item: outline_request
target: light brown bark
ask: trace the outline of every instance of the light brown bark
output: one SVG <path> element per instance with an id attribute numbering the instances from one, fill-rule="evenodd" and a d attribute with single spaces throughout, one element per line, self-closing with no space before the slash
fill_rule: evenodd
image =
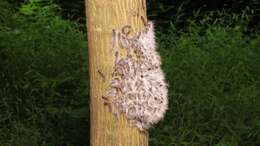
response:
<path id="1" fill-rule="evenodd" d="M 132 34 L 140 30 L 144 25 L 141 16 L 146 17 L 146 6 L 145 0 L 86 0 L 87 26 L 88 35 L 90 80 L 90 89 L 91 103 L 90 107 L 91 115 L 91 146 L 148 146 L 148 134 L 140 132 L 137 128 L 131 127 L 124 116 L 122 115 L 117 119 L 109 110 L 108 106 L 104 106 L 104 102 L 102 96 L 108 88 L 112 76 L 111 75 L 113 69 L 115 56 L 115 51 L 112 47 L 112 29 L 119 30 L 124 26 L 129 25 L 133 28 Z M 120 54 L 124 54 L 124 50 L 119 48 L 119 44 L 115 44 Z"/>

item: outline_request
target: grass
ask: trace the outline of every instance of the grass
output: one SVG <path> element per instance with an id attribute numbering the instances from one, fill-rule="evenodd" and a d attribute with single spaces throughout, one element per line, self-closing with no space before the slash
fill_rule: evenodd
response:
<path id="1" fill-rule="evenodd" d="M 259 46 L 260 38 L 258 37 L 250 40 L 242 35 L 242 31 L 236 27 L 222 27 L 217 25 L 213 25 L 206 29 L 204 33 L 194 31 L 176 36 L 173 28 L 168 34 L 158 33 L 159 51 L 163 59 L 163 66 L 170 85 L 170 94 L 169 98 L 170 102 L 169 109 L 165 119 L 156 128 L 151 131 L 151 135 L 150 142 L 152 146 L 163 146 L 167 145 L 178 146 L 246 146 L 244 145 L 256 146 L 260 144 L 260 78 L 260 50 Z"/>
<path id="2" fill-rule="evenodd" d="M 77 26 L 71 22 L 62 19 L 55 14 L 51 7 L 40 7 L 29 13 L 24 13 L 25 10 L 10 14 L 10 18 L 0 14 L 3 21 L 0 21 L 0 104 L 0 146 L 63 146 L 82 145 L 89 142 L 87 141 L 89 125 L 88 124 L 88 95 L 87 68 L 82 68 L 87 64 L 86 59 L 87 59 L 86 48 L 87 44 L 85 34 L 79 31 Z"/>
<path id="3" fill-rule="evenodd" d="M 0 9 L 0 32 L 0 146 L 89 146 L 88 78 L 87 73 L 87 49 L 86 34 L 78 30 L 78 26 L 71 22 L 60 18 L 55 12 L 55 6 L 35 7 L 32 11 L 25 6 L 19 11 L 10 10 L 5 4 L 0 2 L 0 6 L 6 9 Z M 260 39 L 257 35 L 253 38 L 244 35 L 242 26 L 238 24 L 230 26 L 220 25 L 216 23 L 214 25 L 194 26 L 186 33 L 175 30 L 174 25 L 165 32 L 157 32 L 158 50 L 163 58 L 163 68 L 169 84 L 169 109 L 164 120 L 150 130 L 150 146 L 256 146 L 260 145 Z"/>

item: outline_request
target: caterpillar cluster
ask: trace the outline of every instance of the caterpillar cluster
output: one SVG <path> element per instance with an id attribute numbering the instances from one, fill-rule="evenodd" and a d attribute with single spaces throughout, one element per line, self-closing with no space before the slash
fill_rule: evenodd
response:
<path id="1" fill-rule="evenodd" d="M 163 118 L 168 106 L 167 92 L 168 92 L 167 86 L 163 72 L 160 67 L 161 63 L 160 55 L 156 51 L 156 47 L 154 31 L 154 27 L 152 22 L 148 22 L 144 29 L 143 29 L 132 37 L 128 37 L 127 32 L 119 32 L 118 39 L 120 44 L 122 48 L 126 49 L 127 54 L 126 57 L 119 57 L 118 51 L 115 54 L 115 58 L 114 71 L 112 75 L 112 79 L 109 88 L 104 95 L 103 98 L 106 104 L 110 107 L 111 111 L 117 115 L 121 113 L 125 114 L 128 120 L 141 131 L 146 131 L 153 125 L 159 122 Z"/>

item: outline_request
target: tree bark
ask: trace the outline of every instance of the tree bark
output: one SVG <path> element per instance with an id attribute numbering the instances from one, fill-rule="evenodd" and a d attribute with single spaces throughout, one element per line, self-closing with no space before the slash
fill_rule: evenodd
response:
<path id="1" fill-rule="evenodd" d="M 113 30 L 121 30 L 123 26 L 130 25 L 133 29 L 132 34 L 138 31 L 144 27 L 142 17 L 146 19 L 146 4 L 145 0 L 86 0 L 87 27 L 88 31 L 89 59 L 90 81 L 90 90 L 91 102 L 90 106 L 91 118 L 91 146 L 148 146 L 148 133 L 141 132 L 136 128 L 131 126 L 127 121 L 124 115 L 120 115 L 118 119 L 110 112 L 108 107 L 104 105 L 104 102 L 102 96 L 108 88 L 111 80 L 115 56 L 115 51 L 112 45 L 112 40 Z M 125 53 L 124 49 L 119 48 L 118 44 L 115 45 L 121 55 Z"/>

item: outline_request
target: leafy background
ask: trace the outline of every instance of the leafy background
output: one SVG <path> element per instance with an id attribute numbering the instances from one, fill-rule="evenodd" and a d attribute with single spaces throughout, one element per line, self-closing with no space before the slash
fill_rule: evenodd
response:
<path id="1" fill-rule="evenodd" d="M 198 0 L 147 0 L 149 18 L 156 22 L 158 50 L 162 57 L 164 71 L 170 86 L 169 91 L 169 109 L 164 120 L 150 130 L 150 146 L 260 146 L 260 42 L 259 31 L 260 3 L 255 0 L 222 0 L 216 1 L 210 0 L 206 1 Z M 87 45 L 85 24 L 84 0 L 0 0 L 0 146 L 89 146 L 89 97 Z"/>

